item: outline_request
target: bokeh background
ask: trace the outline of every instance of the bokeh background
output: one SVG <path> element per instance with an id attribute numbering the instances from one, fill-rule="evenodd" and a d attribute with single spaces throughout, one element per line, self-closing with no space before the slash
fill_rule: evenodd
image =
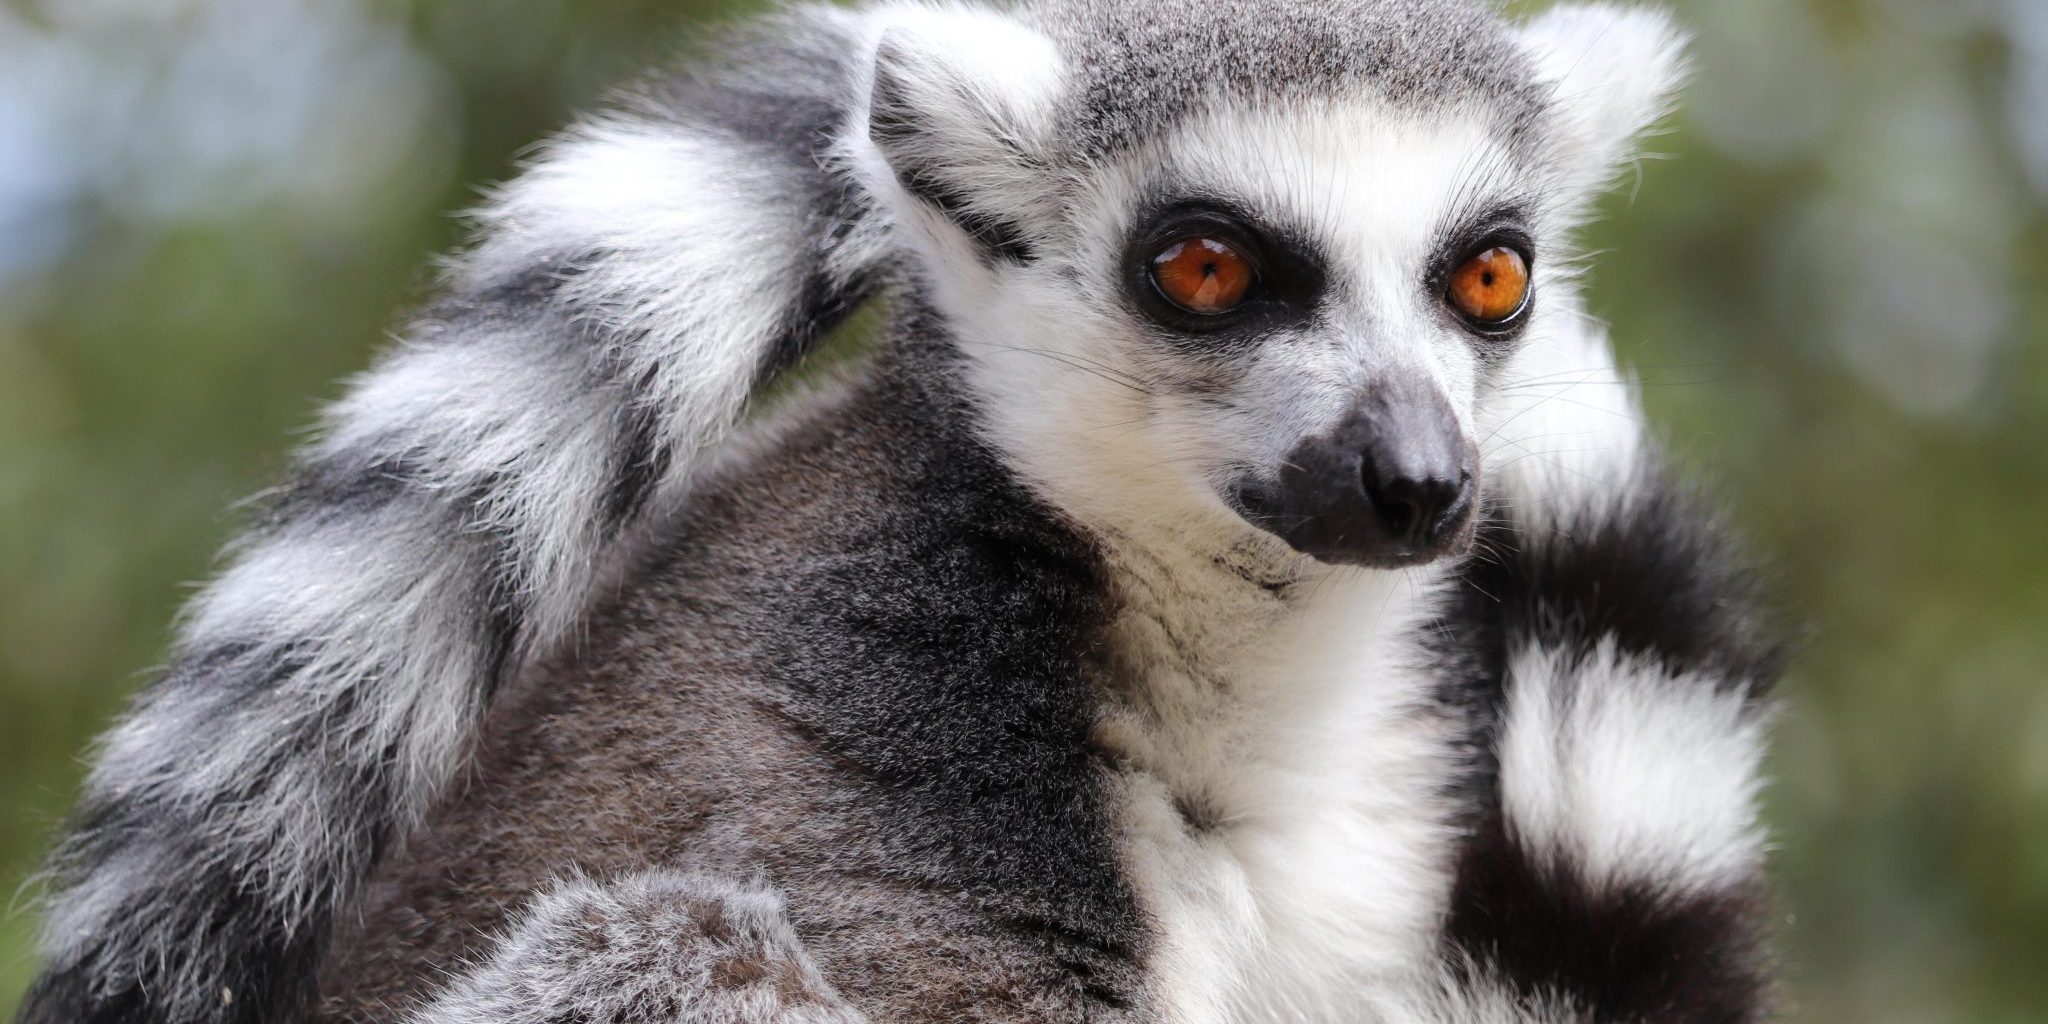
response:
<path id="1" fill-rule="evenodd" d="M 1680 0 L 1680 15 L 1695 30 L 1697 73 L 1671 131 L 1609 201 L 1590 291 L 1664 430 L 1686 459 L 1714 478 L 1779 573 L 1782 594 L 1813 630 L 1786 693 L 1771 799 L 1796 1021 L 2013 1022 L 2048 1020 L 2048 424 L 2048 0 Z M 81 751 L 160 656 L 171 617 L 234 524 L 229 504 L 274 479 L 297 432 L 425 289 L 429 256 L 461 237 L 451 215 L 608 84 L 670 54 L 703 23 L 744 13 L 743 0 L 0 0 L 0 895 L 0 1010 L 8 1019 L 32 968 L 29 873 L 78 783 Z"/>

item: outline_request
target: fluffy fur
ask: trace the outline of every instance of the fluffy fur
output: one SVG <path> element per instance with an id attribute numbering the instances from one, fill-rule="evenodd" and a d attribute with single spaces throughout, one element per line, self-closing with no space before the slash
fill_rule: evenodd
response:
<path id="1" fill-rule="evenodd" d="M 1659 16 L 1609 7 L 1565 7 L 1518 27 L 1455 0 L 1272 0 L 1263 4 L 1042 0 L 798 9 L 735 45 L 726 64 L 646 85 L 556 142 L 482 213 L 479 243 L 449 269 L 449 295 L 335 407 L 298 473 L 188 616 L 177 660 L 103 745 L 77 826 L 54 860 L 47 957 L 25 1021 L 525 1020 L 712 1021 L 1749 1021 L 1768 1009 L 1755 788 L 1777 645 L 1723 531 L 1660 469 L 1631 388 L 1574 296 L 1568 236 L 1678 80 L 1677 36 Z M 1486 509 L 1475 554 L 1395 571 L 1329 566 L 1296 551 L 1245 509 L 1300 446 L 1334 436 L 1363 403 L 1424 395 L 1473 449 Z M 1318 269 L 1314 314 L 1198 343 L 1144 320 L 1119 269 L 1147 221 L 1187 202 L 1221 205 L 1270 231 Z M 708 459 L 752 391 L 885 282 L 894 318 L 872 363 Z M 1536 301 L 1517 335 L 1475 336 L 1443 309 L 1440 262 L 1503 223 L 1534 240 Z"/>
<path id="2" fill-rule="evenodd" d="M 435 1024 L 548 1024 L 559 1019 L 560 1007 L 573 1006 L 593 1020 L 685 1019 L 713 1024 L 774 1020 L 797 1024 L 863 1024 L 865 1018 L 843 1003 L 819 974 L 785 920 L 779 898 L 771 892 L 712 878 L 652 872 L 601 884 L 580 878 L 563 880 L 535 899 L 512 931 L 497 940 L 495 955 L 446 986 L 414 1019 Z"/>

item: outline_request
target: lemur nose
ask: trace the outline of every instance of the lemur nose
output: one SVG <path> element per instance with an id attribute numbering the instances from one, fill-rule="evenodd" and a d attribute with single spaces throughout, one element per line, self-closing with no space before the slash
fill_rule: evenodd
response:
<path id="1" fill-rule="evenodd" d="M 1386 466 L 1373 452 L 1363 460 L 1363 484 L 1366 495 L 1389 539 L 1402 548 L 1417 550 L 1434 547 L 1454 522 L 1459 521 L 1470 485 L 1470 473 L 1452 464 L 1434 468 Z"/>
<path id="2" fill-rule="evenodd" d="M 1328 430 L 1303 439 L 1288 452 L 1274 476 L 1240 480 L 1231 499 L 1252 524 L 1276 534 L 1297 550 L 1329 563 L 1388 568 L 1415 565 L 1463 551 L 1473 536 L 1480 490 L 1478 454 L 1445 396 L 1430 382 L 1392 377 L 1362 395 L 1356 406 Z"/>

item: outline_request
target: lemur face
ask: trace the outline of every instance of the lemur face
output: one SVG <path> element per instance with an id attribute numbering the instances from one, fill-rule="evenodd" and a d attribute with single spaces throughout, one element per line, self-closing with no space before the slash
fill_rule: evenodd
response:
<path id="1" fill-rule="evenodd" d="M 1469 547 L 1485 482 L 1489 391 L 1520 348 L 1577 314 L 1561 253 L 1566 230 L 1655 106 L 1625 101 L 1628 88 L 1660 96 L 1674 70 L 1669 29 L 1611 9 L 1578 9 L 1518 31 L 1449 0 L 1279 0 L 1222 34 L 1205 31 L 1203 7 L 1165 6 L 1155 26 L 1138 7 L 1104 0 L 1050 0 L 1048 10 L 1104 20 L 1080 27 L 1043 12 L 1036 28 L 996 15 L 912 9 L 906 30 L 880 40 L 871 122 L 870 180 L 886 179 L 916 234 L 931 298 L 955 325 L 969 381 L 984 400 L 989 435 L 1054 502 L 1109 531 L 1162 530 L 1211 546 L 1256 532 L 1322 564 L 1398 567 L 1426 562 Z M 1262 34 L 1295 40 L 1320 34 L 1329 50 L 1266 53 Z M 1437 18 L 1424 30 L 1374 31 L 1374 19 Z M 1272 34 L 1260 27 L 1265 15 L 1290 21 Z"/>
<path id="2" fill-rule="evenodd" d="M 1077 219 L 1083 225 L 1074 263 L 1057 271 L 1092 285 L 1062 318 L 1089 322 L 1090 355 L 1145 383 L 1144 427 L 1160 457 L 1177 457 L 1190 483 L 1258 529 L 1325 563 L 1392 567 L 1462 551 L 1472 536 L 1484 469 L 1474 418 L 1489 370 L 1507 358 L 1537 312 L 1539 229 L 1531 184 L 1481 116 L 1420 119 L 1363 99 L 1355 104 L 1218 109 L 1186 123 L 1161 145 L 1134 152 L 1115 173 L 1100 179 Z"/>

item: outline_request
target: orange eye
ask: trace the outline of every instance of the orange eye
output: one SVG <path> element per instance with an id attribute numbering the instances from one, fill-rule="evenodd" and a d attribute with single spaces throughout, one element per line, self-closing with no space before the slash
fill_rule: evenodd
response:
<path id="1" fill-rule="evenodd" d="M 1173 303 L 1190 312 L 1211 315 L 1227 312 L 1243 301 L 1256 276 L 1250 261 L 1229 245 L 1211 238 L 1195 237 L 1178 242 L 1162 250 L 1153 258 L 1152 274 L 1160 292 Z"/>
<path id="2" fill-rule="evenodd" d="M 1525 305 L 1529 290 L 1528 266 L 1520 253 L 1506 246 L 1497 246 L 1474 255 L 1455 270 L 1450 279 L 1447 296 L 1455 308 L 1475 322 L 1485 325 L 1498 325 L 1514 317 Z"/>

